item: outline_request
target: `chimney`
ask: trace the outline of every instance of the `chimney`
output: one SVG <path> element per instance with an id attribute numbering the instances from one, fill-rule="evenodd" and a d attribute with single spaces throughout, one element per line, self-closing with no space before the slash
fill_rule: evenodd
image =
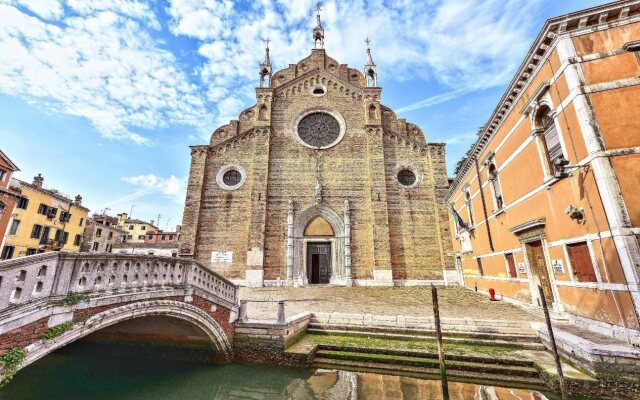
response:
<path id="1" fill-rule="evenodd" d="M 75 202 L 74 202 L 77 206 L 81 206 L 82 202 L 82 197 L 81 195 L 77 195 L 75 198 Z"/>
<path id="2" fill-rule="evenodd" d="M 44 179 L 41 175 L 40 172 L 34 179 L 32 184 L 37 187 L 40 188 L 42 188 Z"/>
<path id="3" fill-rule="evenodd" d="M 149 224 L 150 222 L 150 225 L 154 225 L 154 220 L 150 220 Z"/>
<path id="4" fill-rule="evenodd" d="M 181 225 L 176 225 L 176 232 L 180 232 L 181 230 Z"/>

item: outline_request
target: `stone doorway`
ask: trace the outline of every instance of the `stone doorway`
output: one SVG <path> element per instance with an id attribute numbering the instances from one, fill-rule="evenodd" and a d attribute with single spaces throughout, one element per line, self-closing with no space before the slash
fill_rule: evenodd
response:
<path id="1" fill-rule="evenodd" d="M 307 242 L 307 275 L 309 280 L 309 284 L 326 284 L 330 283 L 332 267 L 331 264 L 332 257 L 331 256 L 331 243 Z"/>
<path id="2" fill-rule="evenodd" d="M 526 243 L 525 246 L 527 250 L 527 255 L 536 292 L 539 284 L 543 290 L 545 298 L 548 304 L 552 304 L 554 301 L 554 296 L 552 286 L 550 281 L 548 269 L 544 253 L 542 242 L 539 240 Z M 536 297 L 537 293 L 533 296 Z"/>

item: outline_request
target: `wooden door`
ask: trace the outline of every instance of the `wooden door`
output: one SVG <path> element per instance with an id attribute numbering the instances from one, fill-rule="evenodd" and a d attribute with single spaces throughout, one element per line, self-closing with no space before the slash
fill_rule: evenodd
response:
<path id="1" fill-rule="evenodd" d="M 545 297 L 548 303 L 554 302 L 554 298 L 547 267 L 543 249 L 541 241 L 534 241 L 536 242 L 527 243 L 528 254 L 531 271 L 538 279 L 541 286 L 542 286 Z"/>

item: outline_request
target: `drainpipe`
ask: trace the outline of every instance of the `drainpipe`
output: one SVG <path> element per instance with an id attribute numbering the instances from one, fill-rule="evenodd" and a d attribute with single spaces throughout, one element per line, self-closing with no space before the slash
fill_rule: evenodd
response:
<path id="1" fill-rule="evenodd" d="M 480 172 L 479 165 L 477 157 L 474 158 L 476 171 L 477 173 L 477 177 L 479 185 L 479 189 L 481 197 L 484 216 L 486 229 L 487 231 L 490 248 L 492 252 L 495 251 L 493 243 L 490 229 L 489 225 L 488 216 L 486 205 L 486 201 L 484 195 L 482 187 L 482 180 Z"/>

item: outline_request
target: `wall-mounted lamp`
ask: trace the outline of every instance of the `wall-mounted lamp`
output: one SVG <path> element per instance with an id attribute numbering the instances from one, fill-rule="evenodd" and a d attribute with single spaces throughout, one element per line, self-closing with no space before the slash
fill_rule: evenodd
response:
<path id="1" fill-rule="evenodd" d="M 585 218 L 584 209 L 582 208 L 576 208 L 571 204 L 563 211 L 573 220 L 577 220 L 579 221 L 584 219 Z"/>

